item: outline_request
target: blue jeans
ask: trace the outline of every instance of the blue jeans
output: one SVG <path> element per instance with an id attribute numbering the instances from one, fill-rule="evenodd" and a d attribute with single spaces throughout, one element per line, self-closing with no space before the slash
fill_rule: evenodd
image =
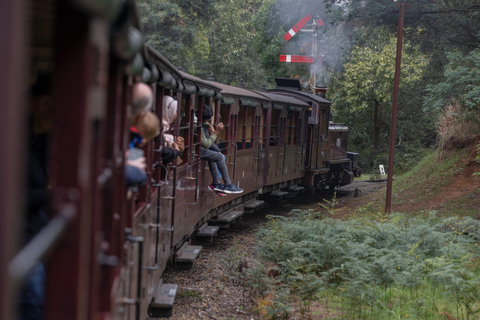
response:
<path id="1" fill-rule="evenodd" d="M 214 184 L 221 183 L 220 177 L 222 177 L 225 185 L 230 185 L 231 181 L 229 177 L 227 168 L 225 162 L 225 156 L 221 153 L 203 148 L 201 147 L 200 158 L 208 161 L 208 163 Z"/>
<path id="2" fill-rule="evenodd" d="M 22 286 L 18 300 L 18 320 L 39 320 L 44 319 L 45 292 L 46 272 L 45 266 L 43 261 L 40 261 L 31 271 L 29 275 L 26 277 Z"/>

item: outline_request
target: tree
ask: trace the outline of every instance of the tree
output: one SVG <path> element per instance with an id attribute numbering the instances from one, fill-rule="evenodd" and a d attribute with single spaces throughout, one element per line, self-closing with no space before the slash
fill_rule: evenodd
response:
<path id="1" fill-rule="evenodd" d="M 422 40 L 438 41 L 455 46 L 462 46 L 469 50 L 480 47 L 480 5 L 479 1 L 471 0 L 457 0 L 453 1 L 435 0 L 404 0 L 403 2 L 409 5 L 405 17 L 405 24 L 413 27 L 413 30 L 421 30 Z M 344 21 L 362 21 L 362 24 L 372 26 L 384 25 L 392 28 L 396 27 L 398 20 L 398 8 L 395 8 L 394 2 L 390 0 L 367 0 L 363 1 L 353 0 L 324 0 L 330 13 L 332 13 L 335 22 Z"/>
<path id="2" fill-rule="evenodd" d="M 448 63 L 444 72 L 444 81 L 434 85 L 430 85 L 427 90 L 427 94 L 424 100 L 424 109 L 426 110 L 443 108 L 448 103 L 458 102 L 471 111 L 480 112 L 480 49 L 476 49 L 465 55 L 460 52 L 447 53 Z"/>
<path id="3" fill-rule="evenodd" d="M 175 65 L 184 67 L 188 72 L 194 73 L 196 67 L 200 61 L 207 59 L 209 54 L 208 47 L 207 31 L 212 21 L 210 17 L 215 15 L 215 4 L 214 0 L 208 0 L 204 1 L 196 0 L 188 1 L 176 0 L 172 1 L 162 0 L 138 0 L 137 5 L 143 31 L 147 42 L 164 55 Z"/>
<path id="4" fill-rule="evenodd" d="M 344 73 L 335 77 L 328 96 L 332 103 L 332 109 L 335 116 L 352 127 L 350 139 L 354 146 L 364 151 L 371 150 L 372 154 L 369 165 L 372 166 L 380 152 L 386 148 L 388 135 L 385 129 L 389 125 L 390 113 L 389 108 L 392 104 L 393 83 L 395 70 L 396 42 L 396 37 L 391 35 L 386 28 L 377 27 L 372 30 L 366 28 L 360 32 L 368 36 L 362 47 L 358 46 L 354 47 L 348 61 L 344 65 Z M 423 55 L 413 46 L 408 41 L 404 41 L 402 57 L 400 88 L 400 94 L 413 94 L 413 88 L 421 82 L 423 71 L 428 62 L 427 57 Z M 399 113 L 412 106 L 399 105 Z"/>
<path id="5" fill-rule="evenodd" d="M 216 11 L 222 13 L 216 17 L 211 29 L 208 34 L 210 55 L 203 69 L 206 77 L 209 73 L 213 73 L 217 81 L 229 84 L 237 85 L 240 79 L 243 79 L 246 85 L 250 87 L 259 89 L 265 78 L 261 68 L 259 68 L 258 54 L 253 47 L 253 43 L 257 32 L 252 23 L 253 18 L 257 14 L 258 8 L 263 1 L 243 0 L 235 0 L 229 1 L 224 0 L 216 2 Z"/>

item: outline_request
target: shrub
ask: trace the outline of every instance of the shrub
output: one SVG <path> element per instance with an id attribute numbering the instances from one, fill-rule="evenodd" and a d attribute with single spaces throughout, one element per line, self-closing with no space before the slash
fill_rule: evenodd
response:
<path id="1" fill-rule="evenodd" d="M 469 112 L 458 103 L 447 104 L 440 115 L 436 125 L 438 132 L 438 138 L 441 152 L 440 153 L 440 158 L 442 155 L 442 150 L 455 150 L 462 149 L 470 145 L 476 141 L 479 135 L 480 129 L 480 125 L 475 112 Z"/>
<path id="2" fill-rule="evenodd" d="M 351 313 L 352 317 L 368 318 L 366 314 L 380 311 L 390 315 L 393 310 L 410 313 L 415 312 L 419 317 L 428 318 L 421 315 L 431 309 L 439 311 L 439 301 L 444 300 L 456 307 L 457 316 L 463 314 L 468 318 L 478 312 L 480 281 L 473 271 L 469 271 L 465 266 L 469 261 L 480 256 L 477 243 L 480 238 L 480 222 L 469 218 L 458 219 L 454 218 L 439 220 L 433 212 L 426 218 L 408 216 L 400 214 L 390 216 L 379 221 L 365 218 L 346 221 L 331 219 L 319 219 L 307 213 L 303 216 L 298 214 L 294 217 L 273 217 L 269 223 L 259 231 L 259 252 L 262 258 L 276 264 L 279 269 L 278 281 L 290 288 L 291 292 L 307 302 L 315 299 L 321 293 L 330 290 L 335 293 L 329 296 L 340 295 L 342 303 L 342 310 Z M 419 294 L 427 290 L 429 295 Z"/>

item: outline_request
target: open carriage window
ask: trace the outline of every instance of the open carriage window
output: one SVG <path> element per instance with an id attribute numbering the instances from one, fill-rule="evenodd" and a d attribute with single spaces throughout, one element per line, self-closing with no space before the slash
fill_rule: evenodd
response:
<path id="1" fill-rule="evenodd" d="M 251 107 L 241 106 L 238 116 L 237 135 L 237 150 L 249 149 L 252 148 L 252 142 L 254 133 L 253 129 L 254 125 L 254 109 Z"/>
<path id="2" fill-rule="evenodd" d="M 189 138 L 191 134 L 190 122 L 191 120 L 191 97 L 189 96 L 182 95 L 181 102 L 180 100 L 179 107 L 180 107 L 178 112 L 180 117 L 179 121 L 179 125 L 178 136 L 183 138 L 185 147 L 183 154 L 177 158 L 177 166 L 181 166 L 186 164 L 191 161 L 190 153 L 191 149 L 191 142 Z"/>
<path id="3" fill-rule="evenodd" d="M 260 116 L 259 123 L 259 127 L 258 125 L 259 131 L 259 137 L 260 149 L 265 149 L 265 148 L 267 141 L 267 116 L 268 110 L 266 109 L 262 109 L 261 118 Z"/>
<path id="4" fill-rule="evenodd" d="M 222 105 L 220 109 L 221 110 L 215 110 L 215 113 L 219 114 L 218 115 L 218 122 L 223 122 L 224 126 L 224 128 L 219 134 L 217 138 L 218 140 L 218 146 L 221 150 L 223 154 L 228 154 L 228 150 L 230 145 L 229 135 L 232 125 L 230 122 L 229 115 L 229 110 L 230 106 L 228 105 Z"/>
<path id="5" fill-rule="evenodd" d="M 296 129 L 296 120 L 298 117 L 298 112 L 292 111 L 288 111 L 288 115 L 286 121 L 286 134 L 285 143 L 288 145 L 294 145 L 296 142 L 296 135 L 295 137 Z"/>
<path id="6" fill-rule="evenodd" d="M 271 125 L 270 140 L 269 142 L 270 146 L 279 146 L 281 143 L 280 138 L 281 140 L 281 120 L 280 116 L 281 114 L 281 110 L 275 109 L 276 108 L 272 109 Z"/>

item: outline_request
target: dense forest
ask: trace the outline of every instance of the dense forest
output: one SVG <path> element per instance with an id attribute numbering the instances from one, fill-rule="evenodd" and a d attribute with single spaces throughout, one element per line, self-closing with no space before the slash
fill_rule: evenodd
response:
<path id="1" fill-rule="evenodd" d="M 316 85 L 328 87 L 327 97 L 332 103 L 333 121 L 346 123 L 351 129 L 349 149 L 361 153 L 361 165 L 367 171 L 381 164 L 387 164 L 399 9 L 392 0 L 326 0 L 322 1 L 264 0 L 138 0 L 139 14 L 147 42 L 185 71 L 205 80 L 212 73 L 217 81 L 235 85 L 242 79 L 249 88 L 259 88 L 263 83 L 268 88 L 274 88 L 274 77 L 293 77 L 301 79 L 306 89 L 311 72 L 315 73 Z M 395 171 L 406 171 L 423 156 L 425 149 L 439 146 L 445 150 L 474 142 L 480 131 L 480 0 L 409 0 L 405 16 L 396 144 Z M 317 38 L 317 55 L 323 57 L 314 64 L 279 63 L 279 54 L 311 55 L 312 38 L 300 32 L 288 42 L 282 36 L 306 14 L 319 17 L 326 23 L 326 32 Z"/>

